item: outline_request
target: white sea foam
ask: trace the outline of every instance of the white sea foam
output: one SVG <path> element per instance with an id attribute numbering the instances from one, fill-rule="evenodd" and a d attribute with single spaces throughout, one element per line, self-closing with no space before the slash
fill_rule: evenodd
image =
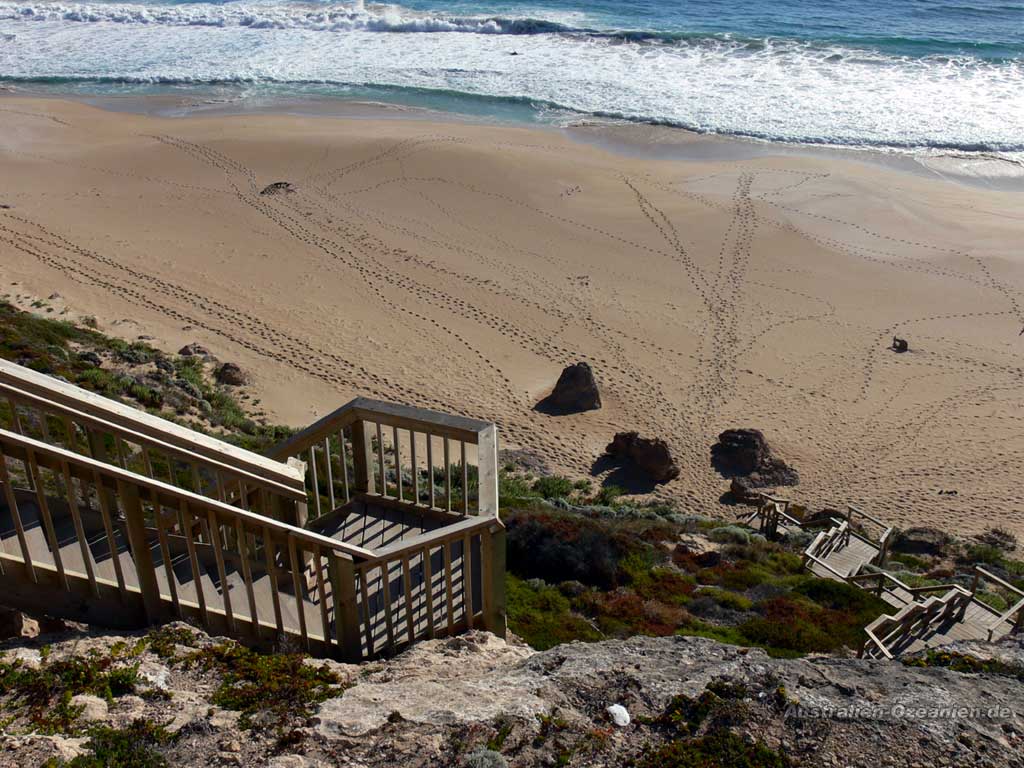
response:
<path id="1" fill-rule="evenodd" d="M 516 100 L 582 113 L 666 122 L 696 129 L 791 141 L 898 147 L 940 147 L 993 152 L 1024 151 L 1024 61 L 993 62 L 965 57 L 895 57 L 868 50 L 785 41 L 745 41 L 711 37 L 649 40 L 595 33 L 556 20 L 484 18 L 419 14 L 397 6 L 284 6 L 273 3 L 164 5 L 32 3 L 0 2 L 0 78 L 121 81 L 145 83 L 264 83 L 415 88 Z"/>

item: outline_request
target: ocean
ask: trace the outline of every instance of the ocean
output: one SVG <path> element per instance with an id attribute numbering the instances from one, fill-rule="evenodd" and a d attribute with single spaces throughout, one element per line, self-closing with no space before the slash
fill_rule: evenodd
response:
<path id="1" fill-rule="evenodd" d="M 337 97 L 421 106 L 488 118 L 567 124 L 594 119 L 656 123 L 703 132 L 776 141 L 902 151 L 947 151 L 1024 157 L 1024 3 L 1016 0 L 544 0 L 533 2 L 480 2 L 472 0 L 408 0 L 400 5 L 265 0 L 104 2 L 97 0 L 82 3 L 0 0 L 0 84 L 19 90 L 65 94 L 193 93 L 216 99 Z"/>

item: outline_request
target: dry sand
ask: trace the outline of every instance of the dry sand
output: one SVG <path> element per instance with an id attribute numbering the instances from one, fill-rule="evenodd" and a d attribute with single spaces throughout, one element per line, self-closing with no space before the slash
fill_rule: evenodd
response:
<path id="1" fill-rule="evenodd" d="M 666 438 L 683 467 L 681 477 L 658 491 L 695 512 L 728 514 L 717 502 L 728 484 L 710 468 L 709 447 L 725 427 L 758 426 L 803 479 L 787 495 L 812 505 L 857 503 L 899 525 L 930 524 L 969 534 L 998 523 L 1023 534 L 1024 354 L 1024 193 L 982 190 L 826 156 L 673 161 L 628 157 L 574 141 L 554 130 L 388 120 L 260 116 L 165 119 L 107 112 L 67 102 L 5 98 L 0 103 L 0 205 L 0 279 L 0 292 L 60 293 L 74 311 L 97 316 L 103 329 L 131 338 L 146 333 L 171 350 L 193 340 L 254 372 L 258 393 L 275 418 L 299 426 L 360 394 L 497 420 L 505 447 L 520 447 L 573 475 L 587 475 L 615 431 L 629 429 Z M 591 361 L 603 387 L 603 410 L 557 418 L 534 411 L 565 363 Z M 294 194 L 260 196 L 260 189 L 277 180 L 295 184 Z M 898 356 L 887 348 L 894 333 L 909 339 L 912 352 Z"/>

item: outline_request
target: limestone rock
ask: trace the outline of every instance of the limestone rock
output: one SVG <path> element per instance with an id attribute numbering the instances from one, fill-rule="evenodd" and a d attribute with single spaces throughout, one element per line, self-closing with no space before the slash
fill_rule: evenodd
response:
<path id="1" fill-rule="evenodd" d="M 585 362 L 579 362 L 564 368 L 552 392 L 547 401 L 551 406 L 567 412 L 576 412 L 597 409 L 601 408 L 601 400 L 597 383 L 590 365 Z"/>
<path id="2" fill-rule="evenodd" d="M 616 434 L 612 442 L 606 447 L 606 454 L 631 461 L 657 483 L 665 483 L 679 476 L 680 470 L 672 456 L 667 444 L 660 438 L 641 438 L 637 432 L 622 432 Z"/>
<path id="3" fill-rule="evenodd" d="M 108 716 L 108 706 L 106 700 L 90 694 L 79 694 L 71 698 L 70 703 L 72 707 L 82 707 L 80 717 L 83 721 L 90 722 L 97 722 L 106 720 Z"/>

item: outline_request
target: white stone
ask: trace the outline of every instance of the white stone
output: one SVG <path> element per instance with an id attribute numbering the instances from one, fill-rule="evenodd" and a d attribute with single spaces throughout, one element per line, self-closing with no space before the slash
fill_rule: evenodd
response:
<path id="1" fill-rule="evenodd" d="M 168 688 L 170 673 L 169 669 L 163 665 L 149 660 L 145 660 L 139 664 L 138 673 L 141 678 L 152 687 L 162 690 L 166 690 Z"/>
<path id="2" fill-rule="evenodd" d="M 291 754 L 278 756 L 270 760 L 267 764 L 267 768 L 320 768 L 324 765 L 320 761 L 314 760 L 304 756 Z"/>
<path id="3" fill-rule="evenodd" d="M 237 727 L 241 714 L 240 712 L 215 708 L 209 719 L 211 727 L 222 729 L 231 729 Z"/>
<path id="4" fill-rule="evenodd" d="M 15 648 L 4 653 L 4 660 L 9 663 L 19 661 L 26 667 L 33 669 L 38 669 L 41 665 L 42 661 L 40 652 L 38 650 L 26 648 Z"/>
<path id="5" fill-rule="evenodd" d="M 106 720 L 108 716 L 108 705 L 105 700 L 96 696 L 88 694 L 80 694 L 71 698 L 70 703 L 72 707 L 82 707 L 80 718 L 88 722 L 94 722 Z"/>
<path id="6" fill-rule="evenodd" d="M 622 705 L 614 704 L 607 707 L 606 709 L 615 725 L 621 727 L 627 727 L 630 723 L 630 716 L 627 710 Z"/>

